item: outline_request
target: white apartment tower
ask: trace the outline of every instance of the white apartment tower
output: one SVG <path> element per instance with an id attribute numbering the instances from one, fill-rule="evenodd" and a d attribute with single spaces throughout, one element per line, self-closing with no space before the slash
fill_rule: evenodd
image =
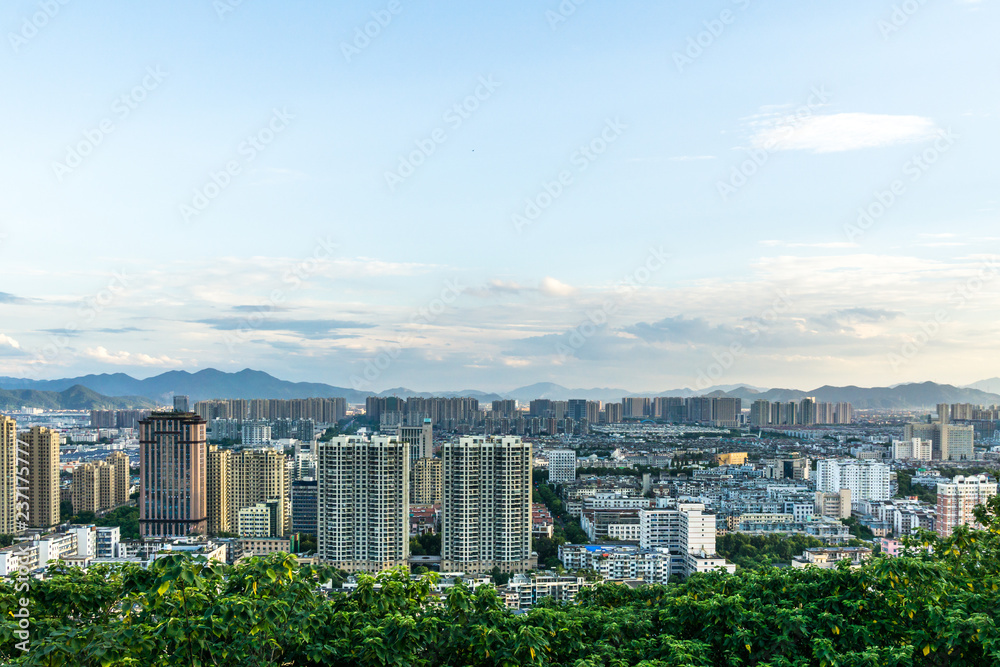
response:
<path id="1" fill-rule="evenodd" d="M 389 568 L 407 565 L 408 554 L 409 474 L 409 448 L 395 436 L 342 436 L 319 444 L 317 465 L 318 481 L 318 557 L 325 563 L 350 572 L 378 572 Z"/>
<path id="2" fill-rule="evenodd" d="M 445 444 L 443 450 L 442 571 L 487 572 L 496 567 L 505 572 L 521 572 L 532 569 L 530 540 L 532 521 L 531 505 L 532 467 L 532 446 L 515 436 L 478 436 L 460 438 L 459 442 Z"/>
<path id="3" fill-rule="evenodd" d="M 548 481 L 554 483 L 561 483 L 576 480 L 576 451 L 569 449 L 557 449 L 548 451 L 549 469 Z"/>

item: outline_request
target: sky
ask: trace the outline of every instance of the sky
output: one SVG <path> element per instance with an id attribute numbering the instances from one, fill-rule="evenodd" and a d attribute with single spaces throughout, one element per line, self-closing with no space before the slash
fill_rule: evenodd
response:
<path id="1" fill-rule="evenodd" d="M 743 0 L 597 3 L 593 0 L 470 2 L 193 0 L 142 3 L 17 0 L 0 8 L 0 375 L 44 379 L 114 371 L 145 377 L 170 370 L 255 368 L 280 377 L 376 391 L 391 388 L 504 391 L 536 382 L 637 391 L 743 383 L 761 387 L 878 386 L 929 380 L 961 385 L 1000 375 L 996 355 L 1000 283 L 998 204 L 1000 8 L 995 0 Z"/>

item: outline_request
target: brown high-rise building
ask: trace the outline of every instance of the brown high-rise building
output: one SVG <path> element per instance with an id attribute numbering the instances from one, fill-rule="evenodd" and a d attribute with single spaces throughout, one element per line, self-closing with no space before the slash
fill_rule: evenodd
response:
<path id="1" fill-rule="evenodd" d="M 18 520 L 17 503 L 18 469 L 18 456 L 16 430 L 16 421 L 0 414 L 0 533 L 11 534 L 16 532 L 23 527 Z"/>
<path id="2" fill-rule="evenodd" d="M 152 412 L 148 418 L 139 422 L 140 464 L 140 531 L 143 536 L 179 536 L 195 533 L 205 534 L 207 530 L 207 422 L 195 413 L 179 412 Z"/>
<path id="3" fill-rule="evenodd" d="M 124 451 L 117 451 L 112 453 L 106 458 L 105 462 L 114 469 L 113 477 L 113 489 L 109 496 L 112 503 L 112 507 L 119 507 L 128 503 L 129 499 L 131 484 L 131 476 L 130 457 Z"/>
<path id="4" fill-rule="evenodd" d="M 27 444 L 28 501 L 29 507 L 27 523 L 29 527 L 49 528 L 59 523 L 59 434 L 47 428 L 36 426 L 21 434 L 20 439 Z"/>

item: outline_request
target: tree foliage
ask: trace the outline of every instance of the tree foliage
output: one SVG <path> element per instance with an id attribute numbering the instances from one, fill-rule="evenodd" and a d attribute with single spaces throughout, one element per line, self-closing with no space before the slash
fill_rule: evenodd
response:
<path id="1" fill-rule="evenodd" d="M 442 598 L 434 594 L 435 573 L 414 580 L 401 570 L 360 576 L 353 593 L 325 592 L 320 586 L 336 574 L 322 568 L 300 566 L 286 553 L 250 559 L 229 567 L 175 555 L 160 558 L 147 571 L 134 566 L 99 566 L 86 570 L 54 568 L 47 579 L 31 582 L 30 592 L 15 591 L 13 582 L 0 585 L 0 662 L 31 667 L 259 667 L 412 665 L 417 666 L 703 667 L 718 666 L 781 667 L 943 666 L 970 667 L 1000 664 L 1000 633 L 994 616 L 1000 600 L 1000 496 L 977 516 L 986 529 L 960 528 L 947 539 L 921 533 L 901 558 L 877 557 L 859 568 L 763 568 L 730 575 L 719 572 L 692 576 L 684 582 L 634 588 L 606 583 L 583 591 L 574 605 L 543 601 L 525 614 L 510 613 L 492 588 L 451 587 Z M 30 595 L 31 623 L 30 652 L 16 650 L 18 597 Z"/>

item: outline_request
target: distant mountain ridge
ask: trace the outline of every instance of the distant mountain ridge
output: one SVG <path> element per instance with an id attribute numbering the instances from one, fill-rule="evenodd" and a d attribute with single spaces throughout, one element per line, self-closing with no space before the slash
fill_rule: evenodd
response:
<path id="1" fill-rule="evenodd" d="M 0 389 L 0 410 L 14 411 L 24 407 L 51 410 L 86 410 L 148 408 L 156 407 L 157 403 L 145 397 L 135 396 L 123 396 L 111 397 L 100 394 L 89 388 L 79 385 L 74 385 L 60 392 L 29 389 Z"/>
<path id="2" fill-rule="evenodd" d="M 30 404 L 12 397 L 16 390 L 33 390 L 40 393 L 62 393 L 74 387 L 86 388 L 95 395 L 84 398 L 66 398 L 74 403 L 141 400 L 169 405 L 174 394 L 186 394 L 194 401 L 216 398 L 278 398 L 343 397 L 350 403 L 363 403 L 369 395 L 409 397 L 415 396 L 472 397 L 484 403 L 502 399 L 513 399 L 524 402 L 536 399 L 564 400 L 576 398 L 609 402 L 632 396 L 680 396 L 710 395 L 738 397 L 748 403 L 758 399 L 773 401 L 793 401 L 810 395 L 823 402 L 848 402 L 860 409 L 902 409 L 933 408 L 939 403 L 1000 404 L 1000 393 L 987 392 L 979 386 L 1000 388 L 1000 377 L 963 387 L 929 382 L 904 384 L 891 387 L 824 386 L 809 391 L 779 388 L 765 389 L 748 385 L 733 384 L 714 386 L 698 391 L 689 388 L 650 392 L 632 392 L 617 388 L 572 389 L 550 382 L 538 383 L 500 393 L 474 390 L 429 392 L 419 392 L 403 387 L 389 389 L 376 394 L 322 383 L 283 381 L 265 372 L 248 369 L 233 373 L 210 369 L 195 372 L 171 371 L 140 380 L 123 373 L 90 375 L 74 378 L 40 380 L 0 377 L 0 389 L 19 406 Z M 53 402 L 56 398 L 37 396 L 33 400 Z"/>

